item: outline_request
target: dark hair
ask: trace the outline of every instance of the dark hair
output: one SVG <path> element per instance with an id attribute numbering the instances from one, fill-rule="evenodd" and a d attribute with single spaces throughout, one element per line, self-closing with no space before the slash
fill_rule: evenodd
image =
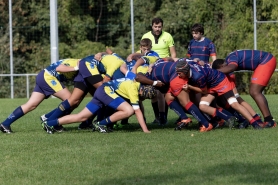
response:
<path id="1" fill-rule="evenodd" d="M 212 65 L 212 69 L 219 69 L 221 65 L 223 65 L 225 61 L 224 59 L 217 59 L 213 61 Z"/>
<path id="2" fill-rule="evenodd" d="M 181 72 L 185 74 L 187 74 L 189 72 L 190 68 L 190 67 L 186 59 L 187 58 L 181 58 L 176 61 L 176 65 L 175 69 L 176 67 L 176 72 Z"/>
<path id="3" fill-rule="evenodd" d="M 191 28 L 192 33 L 193 31 L 196 32 L 201 32 L 199 33 L 204 34 L 204 28 L 202 24 L 198 23 L 194 24 Z"/>
<path id="4" fill-rule="evenodd" d="M 162 23 L 162 27 L 163 25 L 163 20 L 159 17 L 155 18 L 152 20 L 152 27 L 153 25 L 153 24 L 157 24 Z"/>
<path id="5" fill-rule="evenodd" d="M 140 41 L 140 46 L 144 46 L 147 47 L 148 46 L 152 46 L 152 42 L 149 38 L 145 38 Z"/>

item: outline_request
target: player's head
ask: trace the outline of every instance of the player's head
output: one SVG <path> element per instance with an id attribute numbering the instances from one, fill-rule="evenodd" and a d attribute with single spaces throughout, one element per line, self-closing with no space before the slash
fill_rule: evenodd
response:
<path id="1" fill-rule="evenodd" d="M 187 61 L 186 62 L 186 58 L 182 58 L 176 61 L 177 64 L 176 65 L 176 71 L 180 78 L 186 78 L 188 75 L 189 77 L 190 67 Z"/>
<path id="2" fill-rule="evenodd" d="M 140 43 L 140 47 L 141 53 L 145 54 L 151 51 L 152 47 L 152 42 L 149 38 L 145 38 L 141 40 Z"/>
<path id="3" fill-rule="evenodd" d="M 154 99 L 152 98 L 156 97 L 157 94 L 155 88 L 151 85 L 141 85 L 140 90 L 140 96 L 144 99 Z"/>
<path id="4" fill-rule="evenodd" d="M 204 28 L 202 24 L 197 23 L 195 24 L 191 27 L 191 31 L 192 35 L 195 40 L 199 40 L 203 37 L 204 33 Z"/>
<path id="5" fill-rule="evenodd" d="M 161 18 L 157 17 L 158 18 L 154 18 L 152 21 L 152 31 L 154 35 L 160 35 L 162 31 L 163 25 L 163 20 Z"/>
<path id="6" fill-rule="evenodd" d="M 212 69 L 219 69 L 225 66 L 226 64 L 225 60 L 223 59 L 217 59 L 213 61 L 212 65 Z"/>

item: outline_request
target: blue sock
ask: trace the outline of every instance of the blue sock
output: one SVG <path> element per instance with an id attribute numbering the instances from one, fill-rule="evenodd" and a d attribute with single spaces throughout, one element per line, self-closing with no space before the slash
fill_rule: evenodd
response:
<path id="1" fill-rule="evenodd" d="M 237 118 L 239 123 L 241 123 L 245 121 L 246 119 L 234 109 L 231 107 L 230 106 L 227 110 Z"/>
<path id="2" fill-rule="evenodd" d="M 176 101 L 175 100 L 171 102 L 170 102 L 169 106 L 171 110 L 173 110 L 181 119 L 181 120 L 185 119 L 189 118 L 188 117 L 185 113 L 182 106 Z"/>
<path id="3" fill-rule="evenodd" d="M 11 113 L 7 119 L 3 122 L 1 123 L 5 126 L 9 126 L 15 121 L 24 115 L 23 111 L 22 110 L 21 106 L 18 107 Z"/>
<path id="4" fill-rule="evenodd" d="M 189 102 L 185 107 L 185 108 L 194 118 L 198 120 L 198 122 L 199 122 L 207 128 L 209 126 L 209 122 L 207 120 L 198 108 L 198 107 L 191 102 Z"/>
<path id="5" fill-rule="evenodd" d="M 49 121 L 47 119 L 47 125 L 50 126 L 58 126 L 59 124 L 58 119 L 54 119 Z"/>
<path id="6" fill-rule="evenodd" d="M 225 120 L 227 120 L 232 116 L 233 116 L 231 113 L 223 109 L 216 109 L 216 110 L 213 116 L 217 116 Z"/>
<path id="7" fill-rule="evenodd" d="M 48 119 L 56 110 L 57 109 L 54 109 L 48 113 L 45 114 L 45 117 Z"/>
<path id="8" fill-rule="evenodd" d="M 104 119 L 98 123 L 100 124 L 98 125 L 109 125 L 107 124 L 111 123 L 110 117 L 109 117 L 105 119 Z"/>
<path id="9" fill-rule="evenodd" d="M 49 120 L 51 120 L 56 119 L 60 117 L 66 113 L 68 113 L 70 111 L 71 107 L 68 101 L 69 100 L 64 100 L 66 101 L 61 102 L 59 106 L 55 110 L 52 114 L 48 119 Z"/>

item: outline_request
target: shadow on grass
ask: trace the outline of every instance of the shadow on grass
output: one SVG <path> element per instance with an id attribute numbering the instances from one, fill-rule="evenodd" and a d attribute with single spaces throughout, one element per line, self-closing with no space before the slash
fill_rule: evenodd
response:
<path id="1" fill-rule="evenodd" d="M 242 184 L 257 184 L 272 185 L 278 183 L 278 175 L 277 177 L 278 168 L 277 167 L 278 163 L 273 164 L 269 163 L 254 164 L 245 162 L 233 162 L 231 163 L 219 164 L 206 168 L 199 169 L 195 169 L 183 171 L 179 170 L 178 174 L 168 173 L 155 174 L 145 175 L 133 177 L 128 177 L 128 173 L 127 171 L 126 178 L 122 179 L 118 178 L 113 178 L 109 179 L 109 177 L 105 180 L 97 184 L 103 184 L 107 185 L 114 184 L 132 184 L 141 185 L 146 184 L 150 185 L 169 184 L 188 184 L 192 185 L 207 184 L 225 184 L 229 185 Z"/>

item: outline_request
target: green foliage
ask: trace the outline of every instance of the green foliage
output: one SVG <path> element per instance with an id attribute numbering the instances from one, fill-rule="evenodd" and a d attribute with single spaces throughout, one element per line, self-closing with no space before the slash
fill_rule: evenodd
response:
<path id="1" fill-rule="evenodd" d="M 165 0 L 145 1 L 133 0 L 134 20 L 134 28 L 135 50 L 138 50 L 139 42 L 143 34 L 151 30 L 151 20 L 155 17 L 160 16 L 164 21 L 164 30 L 172 34 L 174 39 L 178 57 L 184 57 L 187 52 L 187 46 L 192 37 L 190 29 L 194 23 L 202 23 L 205 27 L 205 36 L 212 40 L 216 46 L 218 58 L 224 58 L 229 53 L 237 49 L 254 49 L 253 0 L 239 0 L 227 1 L 221 0 L 217 1 L 213 0 L 179 0 L 175 1 Z M 131 26 L 130 1 L 114 0 L 58 0 L 59 46 L 59 52 L 60 58 L 81 58 L 94 53 L 105 50 L 105 46 L 113 47 L 113 50 L 125 58 L 131 51 Z M 27 1 L 21 0 L 13 2 L 13 51 L 14 73 L 36 73 L 45 67 L 50 64 L 50 28 L 49 1 L 45 0 L 29 0 Z M 0 0 L 0 73 L 10 73 L 10 69 L 9 26 L 8 0 Z M 278 56 L 277 44 L 278 36 L 278 23 L 257 23 L 257 48 L 266 51 L 271 52 L 274 56 Z M 257 14 L 256 16 L 258 21 L 278 21 L 278 1 L 268 0 L 257 1 Z M 246 84 L 239 84 L 240 90 L 244 93 L 248 93 L 245 90 L 249 83 L 248 79 L 251 74 L 242 73 L 239 82 L 243 80 Z M 267 93 L 277 92 L 276 87 L 271 87 L 272 90 L 266 90 Z M 273 76 L 274 81 L 277 76 Z"/>

